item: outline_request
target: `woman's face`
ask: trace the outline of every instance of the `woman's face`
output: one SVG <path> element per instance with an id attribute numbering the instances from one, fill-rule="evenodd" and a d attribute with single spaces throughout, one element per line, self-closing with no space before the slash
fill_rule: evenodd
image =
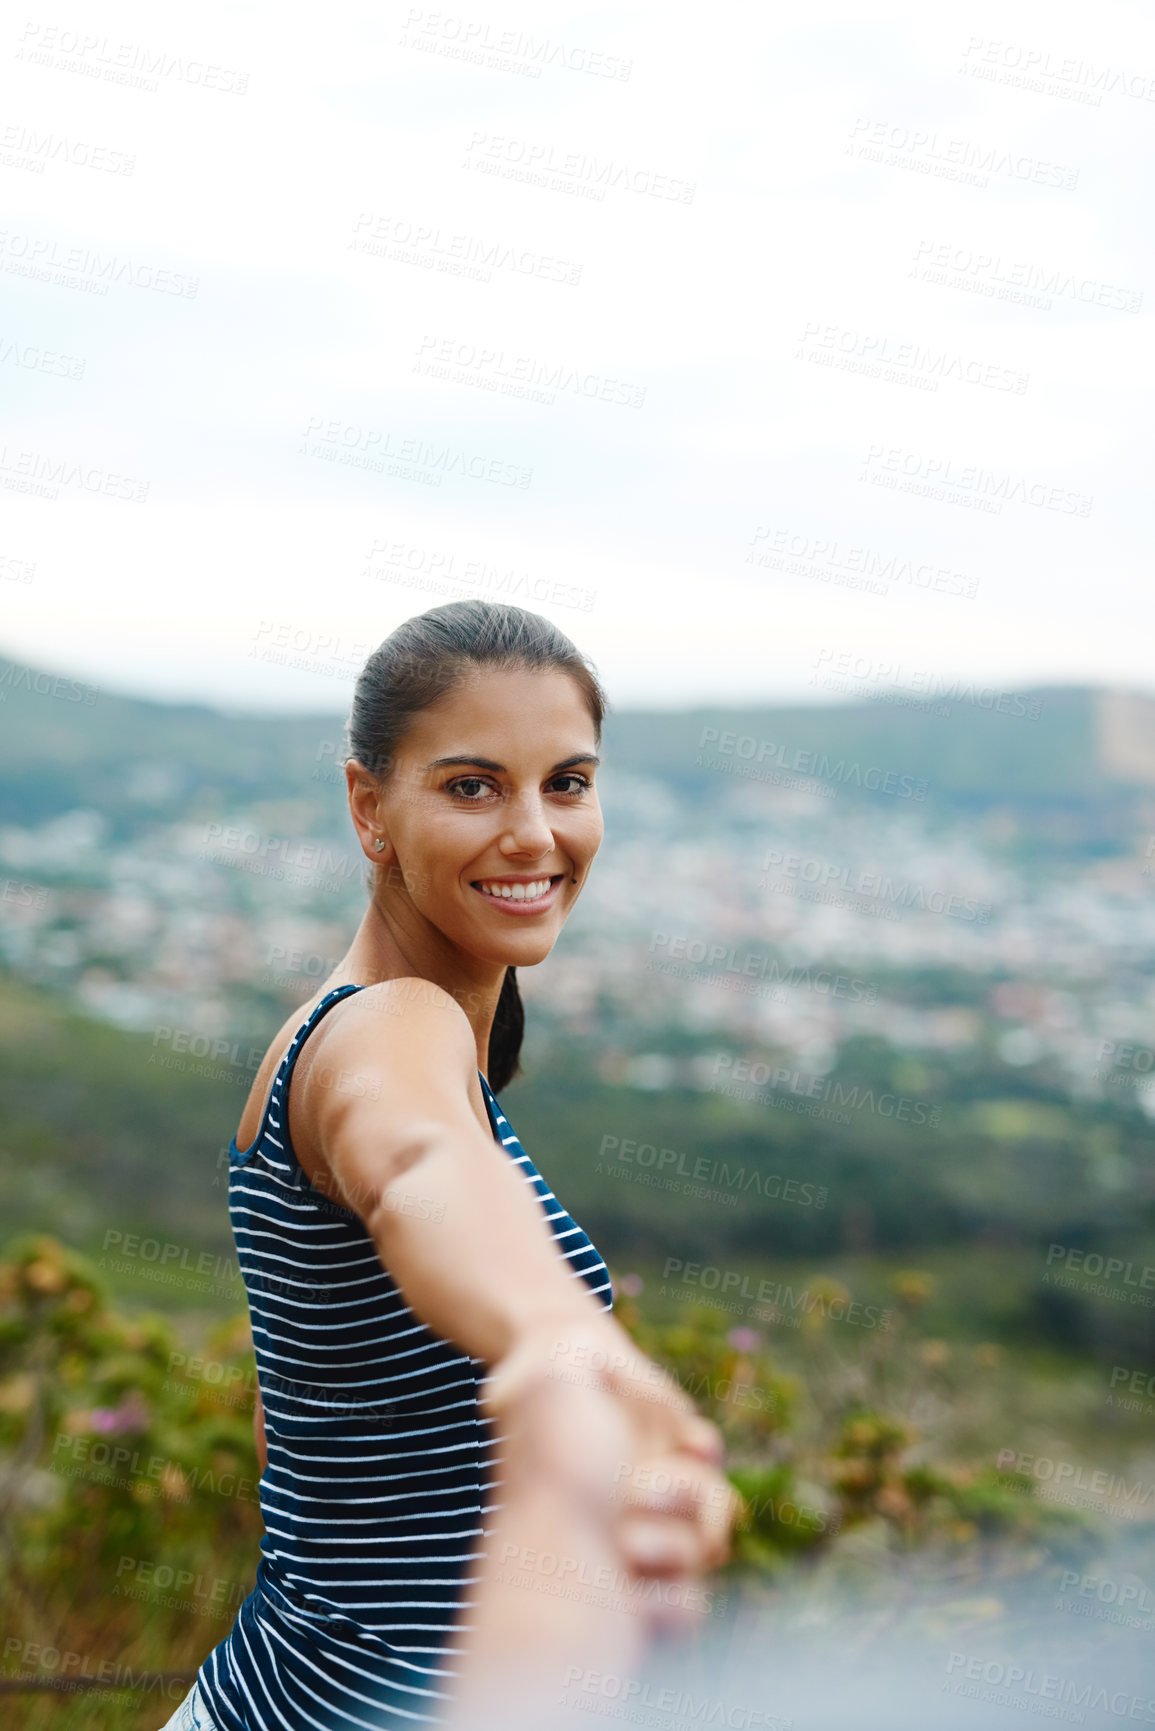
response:
<path id="1" fill-rule="evenodd" d="M 594 782 L 597 761 L 594 726 L 579 686 L 568 674 L 555 670 L 470 669 L 460 686 L 415 716 L 384 784 L 351 772 L 350 806 L 366 856 L 386 869 L 379 875 L 379 898 L 408 934 L 418 935 L 424 920 L 467 954 L 495 965 L 532 966 L 549 954 L 573 905 L 603 836 L 603 821 Z"/>

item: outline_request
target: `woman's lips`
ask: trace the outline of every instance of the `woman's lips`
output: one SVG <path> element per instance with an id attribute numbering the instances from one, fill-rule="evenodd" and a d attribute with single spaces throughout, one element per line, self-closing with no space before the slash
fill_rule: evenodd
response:
<path id="1" fill-rule="evenodd" d="M 531 916 L 547 910 L 555 903 L 564 875 L 550 876 L 548 891 L 531 899 L 493 894 L 483 886 L 488 883 L 520 883 L 527 886 L 545 881 L 545 874 L 535 879 L 505 880 L 475 880 L 470 886 L 489 904 L 508 914 L 520 916 Z"/>

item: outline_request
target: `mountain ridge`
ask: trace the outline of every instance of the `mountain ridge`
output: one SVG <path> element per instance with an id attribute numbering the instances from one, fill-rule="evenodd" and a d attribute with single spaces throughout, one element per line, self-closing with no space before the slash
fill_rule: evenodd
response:
<path id="1" fill-rule="evenodd" d="M 682 797 L 712 796 L 740 782 L 790 788 L 836 781 L 839 793 L 882 795 L 921 786 L 921 795 L 966 804 L 1064 802 L 1094 806 L 1127 803 L 1155 785 L 1155 699 L 1091 686 L 1047 686 L 1011 693 L 957 681 L 933 697 L 879 689 L 871 699 L 810 705 L 698 704 L 681 709 L 614 708 L 606 719 L 605 738 L 610 769 L 665 782 Z M 10 821 L 34 824 L 81 804 L 142 818 L 186 801 L 197 788 L 213 788 L 218 802 L 297 798 L 324 805 L 318 785 L 337 787 L 346 746 L 343 714 L 222 711 L 210 705 L 124 696 L 0 655 L 0 798 Z"/>

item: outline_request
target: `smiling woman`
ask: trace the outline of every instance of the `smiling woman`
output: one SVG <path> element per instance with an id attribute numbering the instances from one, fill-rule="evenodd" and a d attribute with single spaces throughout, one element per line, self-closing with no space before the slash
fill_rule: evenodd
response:
<path id="1" fill-rule="evenodd" d="M 586 1639 L 620 1659 L 630 1646 L 544 1590 L 511 1589 L 491 1565 L 496 1533 L 581 1535 L 571 1542 L 635 1583 L 647 1577 L 681 1588 L 725 1557 L 734 1501 L 720 1470 L 720 1438 L 669 1376 L 640 1354 L 614 1317 L 607 1266 L 521 1147 L 495 1093 L 516 1073 L 524 1019 L 514 969 L 545 960 L 582 888 L 603 836 L 595 783 L 604 695 L 583 657 L 543 618 L 472 600 L 435 609 L 403 624 L 369 659 L 355 690 L 347 771 L 350 814 L 364 854 L 375 866 L 370 902 L 348 952 L 312 1000 L 287 1021 L 265 1056 L 230 1150 L 230 1211 L 250 1306 L 260 1391 L 257 1414 L 264 1535 L 257 1584 L 227 1638 L 208 1656 L 172 1725 L 227 1731 L 438 1724 L 452 1709 L 456 1676 L 493 1703 L 492 1664 L 529 1627 L 544 1690 L 556 1696 L 561 1658 Z M 543 1376 L 567 1384 L 566 1407 L 543 1399 Z M 498 1446 L 509 1440 L 516 1480 L 506 1485 Z M 677 1485 L 663 1497 L 641 1487 Z"/>

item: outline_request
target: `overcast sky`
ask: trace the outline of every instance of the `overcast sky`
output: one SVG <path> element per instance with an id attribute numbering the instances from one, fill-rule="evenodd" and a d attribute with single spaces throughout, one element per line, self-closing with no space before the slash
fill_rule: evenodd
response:
<path id="1" fill-rule="evenodd" d="M 1155 690 L 1151 518 L 1155 20 L 1148 4 L 855 4 L 602 7 L 498 0 L 460 13 L 382 0 L 296 13 L 267 3 L 165 8 L 59 1 L 15 15 L 0 37 L 4 438 L 0 651 L 121 690 L 266 709 L 341 709 L 363 656 L 403 618 L 448 597 L 481 592 L 547 613 L 594 659 L 618 704 L 826 699 L 889 681 L 915 690 L 963 676 L 1007 690 L 1068 680 Z"/>

